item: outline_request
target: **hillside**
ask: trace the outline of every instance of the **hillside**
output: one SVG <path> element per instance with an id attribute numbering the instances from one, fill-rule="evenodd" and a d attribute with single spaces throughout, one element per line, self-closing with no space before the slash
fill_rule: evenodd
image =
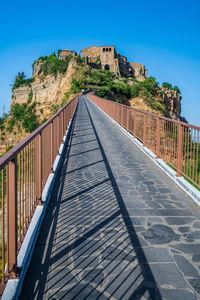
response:
<path id="1" fill-rule="evenodd" d="M 176 119 L 180 119 L 181 105 L 181 98 L 179 89 L 166 83 L 161 88 L 153 77 L 145 78 L 128 78 L 100 68 L 99 61 L 93 62 L 92 65 L 87 63 L 84 57 L 68 55 L 61 59 L 54 53 L 48 56 L 41 57 L 33 63 L 33 73 L 32 78 L 26 79 L 24 73 L 18 73 L 12 88 L 12 96 L 9 116 L 5 116 L 0 119 L 0 154 L 9 149 L 27 135 L 38 127 L 50 117 L 71 98 L 77 93 L 83 90 L 93 89 L 98 96 L 156 113 Z"/>

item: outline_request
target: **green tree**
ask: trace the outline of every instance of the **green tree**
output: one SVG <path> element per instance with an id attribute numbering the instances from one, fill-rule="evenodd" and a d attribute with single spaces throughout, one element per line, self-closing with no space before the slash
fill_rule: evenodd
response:
<path id="1" fill-rule="evenodd" d="M 162 87 L 169 89 L 172 89 L 172 85 L 170 83 L 164 82 L 163 81 Z"/>
<path id="2" fill-rule="evenodd" d="M 179 88 L 177 87 L 179 86 L 175 86 L 174 85 L 173 90 L 176 91 L 181 95 L 181 92 Z"/>

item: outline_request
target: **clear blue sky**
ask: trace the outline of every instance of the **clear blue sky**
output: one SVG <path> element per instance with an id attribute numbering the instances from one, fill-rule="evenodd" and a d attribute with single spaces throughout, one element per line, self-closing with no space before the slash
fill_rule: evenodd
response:
<path id="1" fill-rule="evenodd" d="M 13 83 L 15 75 L 19 72 L 24 71 L 27 77 L 31 76 L 33 61 L 42 55 L 48 55 L 55 50 L 66 48 L 78 51 L 92 45 L 114 45 L 120 53 L 125 55 L 129 61 L 134 61 L 144 64 L 147 68 L 150 76 L 154 76 L 160 84 L 164 81 L 169 82 L 179 87 L 182 93 L 182 114 L 191 123 L 200 126 L 200 5 L 200 0 L 182 1 L 177 0 L 159 1 L 150 0 L 136 1 L 132 0 L 116 1 L 96 1 L 92 0 L 78 1 L 23 1 L 11 1 L 2 1 L 0 13 L 0 114 L 4 110 L 8 111 L 10 106 L 11 92 L 10 84 Z"/>

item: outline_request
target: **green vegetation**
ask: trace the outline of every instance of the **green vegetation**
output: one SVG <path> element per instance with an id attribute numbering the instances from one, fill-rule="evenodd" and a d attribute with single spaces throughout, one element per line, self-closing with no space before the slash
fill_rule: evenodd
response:
<path id="1" fill-rule="evenodd" d="M 50 107 L 51 113 L 53 115 L 58 111 L 60 107 L 59 104 L 54 103 L 56 104 L 52 103 Z"/>
<path id="2" fill-rule="evenodd" d="M 0 129 L 1 131 L 5 129 L 5 122 L 8 117 L 8 114 L 3 114 L 2 118 L 1 116 L 0 119 Z"/>
<path id="3" fill-rule="evenodd" d="M 73 56 L 71 55 L 66 56 L 64 60 L 62 60 L 57 57 L 55 52 L 48 56 L 42 56 L 37 59 L 39 60 L 34 61 L 33 65 L 33 69 L 36 62 L 41 61 L 42 63 L 41 67 L 41 71 L 45 76 L 49 74 L 55 75 L 58 73 L 62 73 L 62 74 L 66 72 L 70 61 Z M 78 60 L 78 57 L 77 58 Z"/>
<path id="4" fill-rule="evenodd" d="M 173 90 L 177 92 L 181 95 L 181 92 L 179 88 L 177 87 L 179 86 L 174 86 L 173 88 L 172 84 L 165 82 L 163 82 L 162 87 L 163 87 L 167 89 Z"/>
<path id="5" fill-rule="evenodd" d="M 25 75 L 24 72 L 19 72 L 15 77 L 15 81 L 13 85 L 12 90 L 13 90 L 21 86 L 31 86 L 31 85 L 35 80 L 35 78 L 33 78 L 25 79 Z"/>
<path id="6" fill-rule="evenodd" d="M 19 129 L 21 124 L 25 131 L 30 133 L 36 129 L 39 125 L 36 115 L 36 102 L 34 102 L 30 105 L 26 104 L 28 103 L 19 104 L 17 103 L 12 105 L 11 108 L 10 113 L 10 117 L 8 121 L 8 128 L 7 128 L 9 132 L 12 132 L 14 125 L 18 125 Z"/>
<path id="7" fill-rule="evenodd" d="M 33 94 L 32 89 L 29 94 L 27 102 L 28 104 L 31 103 L 33 96 Z"/>
<path id="8" fill-rule="evenodd" d="M 124 78 L 120 79 L 113 73 L 109 71 L 103 70 L 94 69 L 90 69 L 86 67 L 77 67 L 76 73 L 71 83 L 71 89 L 65 96 L 63 103 L 64 104 L 71 94 L 79 93 L 82 89 L 86 90 L 91 88 L 96 90 L 97 96 L 119 102 L 119 98 L 123 104 L 123 99 L 129 99 L 137 97 L 143 98 L 149 106 L 153 109 L 160 111 L 164 114 L 165 112 L 165 106 L 158 101 L 156 97 L 159 93 L 160 89 L 154 77 L 150 77 L 141 82 L 136 81 L 138 80 L 132 80 L 135 84 L 131 86 L 128 83 L 129 79 Z"/>

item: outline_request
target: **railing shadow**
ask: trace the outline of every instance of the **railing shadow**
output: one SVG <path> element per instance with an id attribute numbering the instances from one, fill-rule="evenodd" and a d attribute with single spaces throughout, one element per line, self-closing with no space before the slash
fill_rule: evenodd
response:
<path id="1" fill-rule="evenodd" d="M 71 137 L 65 151 L 65 156 L 62 167 L 59 171 L 54 190 L 49 204 L 29 270 L 25 279 L 20 299 L 111 299 L 140 299 L 144 296 L 148 299 L 162 299 L 138 237 L 133 225 L 114 177 L 88 108 L 84 100 L 80 100 L 78 112 L 73 125 Z M 84 134 L 84 127 L 90 130 L 90 135 Z"/>

